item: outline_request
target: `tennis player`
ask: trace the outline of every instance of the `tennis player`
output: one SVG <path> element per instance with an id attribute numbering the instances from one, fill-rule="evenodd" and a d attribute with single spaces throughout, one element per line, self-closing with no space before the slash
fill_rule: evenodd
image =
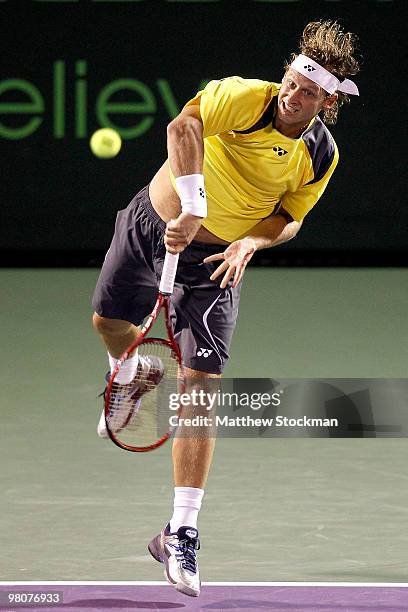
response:
<path id="1" fill-rule="evenodd" d="M 348 78 L 360 69 L 353 55 L 356 36 L 345 32 L 336 21 L 318 21 L 307 24 L 300 41 L 300 54 L 292 55 L 281 84 L 236 76 L 212 81 L 190 101 L 168 127 L 168 158 L 149 184 L 136 195 L 127 208 L 118 213 L 114 237 L 102 268 L 93 299 L 95 328 L 102 337 L 108 351 L 111 372 L 122 352 L 136 339 L 141 322 L 150 312 L 155 302 L 165 251 L 181 254 L 172 305 L 172 317 L 176 339 L 183 355 L 186 377 L 193 378 L 219 378 L 229 356 L 231 340 L 236 323 L 243 275 L 246 266 L 256 250 L 275 246 L 295 237 L 308 213 L 323 194 L 338 162 L 338 152 L 334 139 L 325 125 L 335 123 L 340 106 L 352 95 L 358 95 L 357 86 Z M 197 519 L 213 454 L 214 439 L 175 437 L 173 445 L 174 482 L 175 486 L 173 514 L 165 529 L 148 544 L 151 554 L 164 564 L 167 579 L 178 590 L 190 596 L 199 596 L 200 583 L 196 552 L 199 547 Z M 140 367 L 148 377 L 153 365 L 134 354 L 120 369 L 118 383 L 129 384 Z M 98 427 L 99 435 L 106 436 L 103 415 Z"/>

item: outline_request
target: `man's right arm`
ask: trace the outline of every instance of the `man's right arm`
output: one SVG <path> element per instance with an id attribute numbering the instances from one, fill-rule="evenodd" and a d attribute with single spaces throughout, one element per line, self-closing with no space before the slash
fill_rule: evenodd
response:
<path id="1" fill-rule="evenodd" d="M 167 133 L 168 158 L 171 171 L 175 178 L 197 175 L 202 175 L 204 150 L 203 137 L 203 125 L 200 114 L 200 108 L 199 104 L 185 107 L 180 114 L 168 125 Z M 165 244 L 168 251 L 175 254 L 180 252 L 191 242 L 201 225 L 202 217 L 183 210 L 183 198 L 181 197 L 182 211 L 178 218 L 170 221 L 167 225 L 165 235 Z"/>
<path id="2" fill-rule="evenodd" d="M 204 143 L 203 145 L 203 125 L 200 114 L 200 109 L 199 104 L 191 106 L 185 107 L 181 112 L 167 127 L 167 136 L 168 156 L 170 167 L 174 177 L 182 176 L 192 174 L 202 173 L 203 169 Z"/>

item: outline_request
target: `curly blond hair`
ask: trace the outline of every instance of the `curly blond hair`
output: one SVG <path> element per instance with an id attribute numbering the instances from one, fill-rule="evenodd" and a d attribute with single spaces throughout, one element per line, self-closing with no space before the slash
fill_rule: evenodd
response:
<path id="1" fill-rule="evenodd" d="M 357 44 L 357 36 L 350 32 L 344 32 L 342 26 L 335 20 L 309 22 L 304 29 L 299 45 L 300 53 L 314 60 L 335 76 L 341 81 L 358 72 L 360 68 L 359 63 L 353 55 Z M 349 96 L 342 92 L 337 92 L 339 98 L 332 107 L 323 111 L 323 121 L 328 124 L 336 124 L 339 110 L 342 105 L 349 102 Z M 298 56 L 292 53 L 291 62 Z M 286 63 L 285 70 L 290 68 Z"/>

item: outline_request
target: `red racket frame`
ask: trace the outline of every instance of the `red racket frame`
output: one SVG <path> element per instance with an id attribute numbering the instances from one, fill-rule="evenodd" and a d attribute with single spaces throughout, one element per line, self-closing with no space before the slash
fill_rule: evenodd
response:
<path id="1" fill-rule="evenodd" d="M 172 350 L 181 372 L 180 381 L 183 381 L 182 364 L 182 359 L 180 349 L 175 339 L 170 320 L 169 308 L 170 300 L 170 296 L 162 293 L 159 293 L 154 307 L 142 329 L 140 334 L 133 344 L 128 347 L 120 357 L 111 375 L 105 391 L 105 418 L 107 433 L 114 444 L 123 449 L 132 452 L 149 452 L 163 445 L 170 437 L 173 431 L 173 427 L 155 442 L 145 447 L 137 447 L 121 442 L 115 438 L 115 434 L 109 430 L 108 422 L 110 399 L 113 384 L 118 373 L 123 363 L 134 350 L 142 344 L 167 344 Z M 162 309 L 164 312 L 164 318 L 168 339 L 160 338 L 146 338 Z M 125 427 L 133 415 L 131 410 L 121 430 Z"/>

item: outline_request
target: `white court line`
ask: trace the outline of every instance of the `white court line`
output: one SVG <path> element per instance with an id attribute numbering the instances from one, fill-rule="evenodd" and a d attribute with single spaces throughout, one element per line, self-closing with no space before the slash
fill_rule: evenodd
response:
<path id="1" fill-rule="evenodd" d="M 371 587 L 408 588 L 408 583 L 398 583 L 336 582 L 203 582 L 201 586 L 221 586 L 272 587 L 283 587 L 287 586 L 300 587 Z M 29 585 L 34 586 L 38 585 L 67 586 L 170 586 L 166 581 L 117 581 L 113 582 L 109 581 L 14 581 L 4 582 L 0 581 L 0 587 L 5 586 L 24 586 Z"/>

